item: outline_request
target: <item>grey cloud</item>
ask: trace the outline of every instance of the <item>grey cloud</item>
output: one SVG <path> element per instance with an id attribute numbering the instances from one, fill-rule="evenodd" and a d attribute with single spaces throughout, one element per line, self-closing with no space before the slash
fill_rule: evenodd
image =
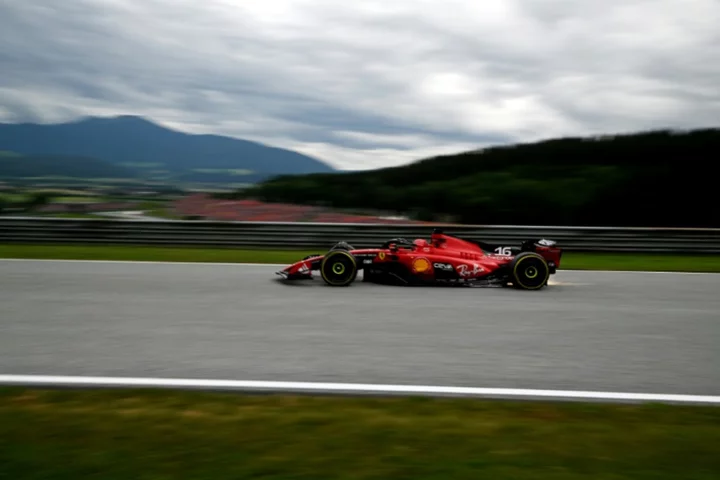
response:
<path id="1" fill-rule="evenodd" d="M 39 0 L 0 4 L 0 111 L 11 120 L 55 120 L 90 114 L 132 113 L 191 130 L 234 135 L 312 153 L 348 169 L 403 163 L 436 152 L 565 135 L 577 135 L 672 127 L 711 126 L 720 121 L 720 63 L 717 51 L 720 5 L 714 0 L 539 1 L 399 0 L 392 2 L 373 0 L 351 4 L 326 0 L 265 0 L 261 2 L 166 0 Z"/>

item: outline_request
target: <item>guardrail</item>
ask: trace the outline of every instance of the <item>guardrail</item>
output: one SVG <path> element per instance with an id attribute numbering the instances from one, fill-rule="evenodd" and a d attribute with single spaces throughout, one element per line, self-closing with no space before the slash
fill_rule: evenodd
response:
<path id="1" fill-rule="evenodd" d="M 267 247 L 275 249 L 315 249 L 323 251 L 337 241 L 344 240 L 359 248 L 372 247 L 392 237 L 428 238 L 433 228 L 441 226 L 447 233 L 490 242 L 514 244 L 529 238 L 546 238 L 554 240 L 567 251 L 608 252 L 720 253 L 720 229 L 641 228 L 599 227 L 446 225 L 405 225 L 227 222 L 207 221 L 151 221 L 17 217 L 0 217 L 0 243 L 49 244 L 91 244 L 232 247 Z"/>

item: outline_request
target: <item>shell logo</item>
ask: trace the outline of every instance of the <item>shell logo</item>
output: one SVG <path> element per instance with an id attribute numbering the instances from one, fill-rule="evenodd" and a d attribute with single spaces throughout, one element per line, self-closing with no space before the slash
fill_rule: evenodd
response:
<path id="1" fill-rule="evenodd" d="M 412 265 L 413 269 L 416 273 L 423 273 L 429 271 L 431 267 L 430 263 L 427 259 L 423 258 L 418 258 L 413 261 Z"/>

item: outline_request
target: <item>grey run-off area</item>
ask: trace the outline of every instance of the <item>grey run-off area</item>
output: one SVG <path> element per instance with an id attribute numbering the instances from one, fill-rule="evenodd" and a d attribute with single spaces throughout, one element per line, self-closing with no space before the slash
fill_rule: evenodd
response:
<path id="1" fill-rule="evenodd" d="M 358 383 L 578 390 L 706 395 L 720 395 L 720 275 L 613 272 L 557 272 L 549 288 L 535 293 L 498 288 L 420 288 L 377 286 L 358 282 L 348 288 L 326 287 L 320 279 L 291 286 L 277 283 L 276 266 L 0 260 L 0 375 L 71 375 Z"/>

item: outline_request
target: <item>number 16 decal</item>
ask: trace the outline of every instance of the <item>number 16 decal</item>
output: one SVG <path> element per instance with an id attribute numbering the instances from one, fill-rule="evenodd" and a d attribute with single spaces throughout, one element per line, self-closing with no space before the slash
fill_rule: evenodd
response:
<path id="1" fill-rule="evenodd" d="M 510 256 L 511 254 L 511 247 L 498 247 L 493 251 L 499 255 Z"/>

